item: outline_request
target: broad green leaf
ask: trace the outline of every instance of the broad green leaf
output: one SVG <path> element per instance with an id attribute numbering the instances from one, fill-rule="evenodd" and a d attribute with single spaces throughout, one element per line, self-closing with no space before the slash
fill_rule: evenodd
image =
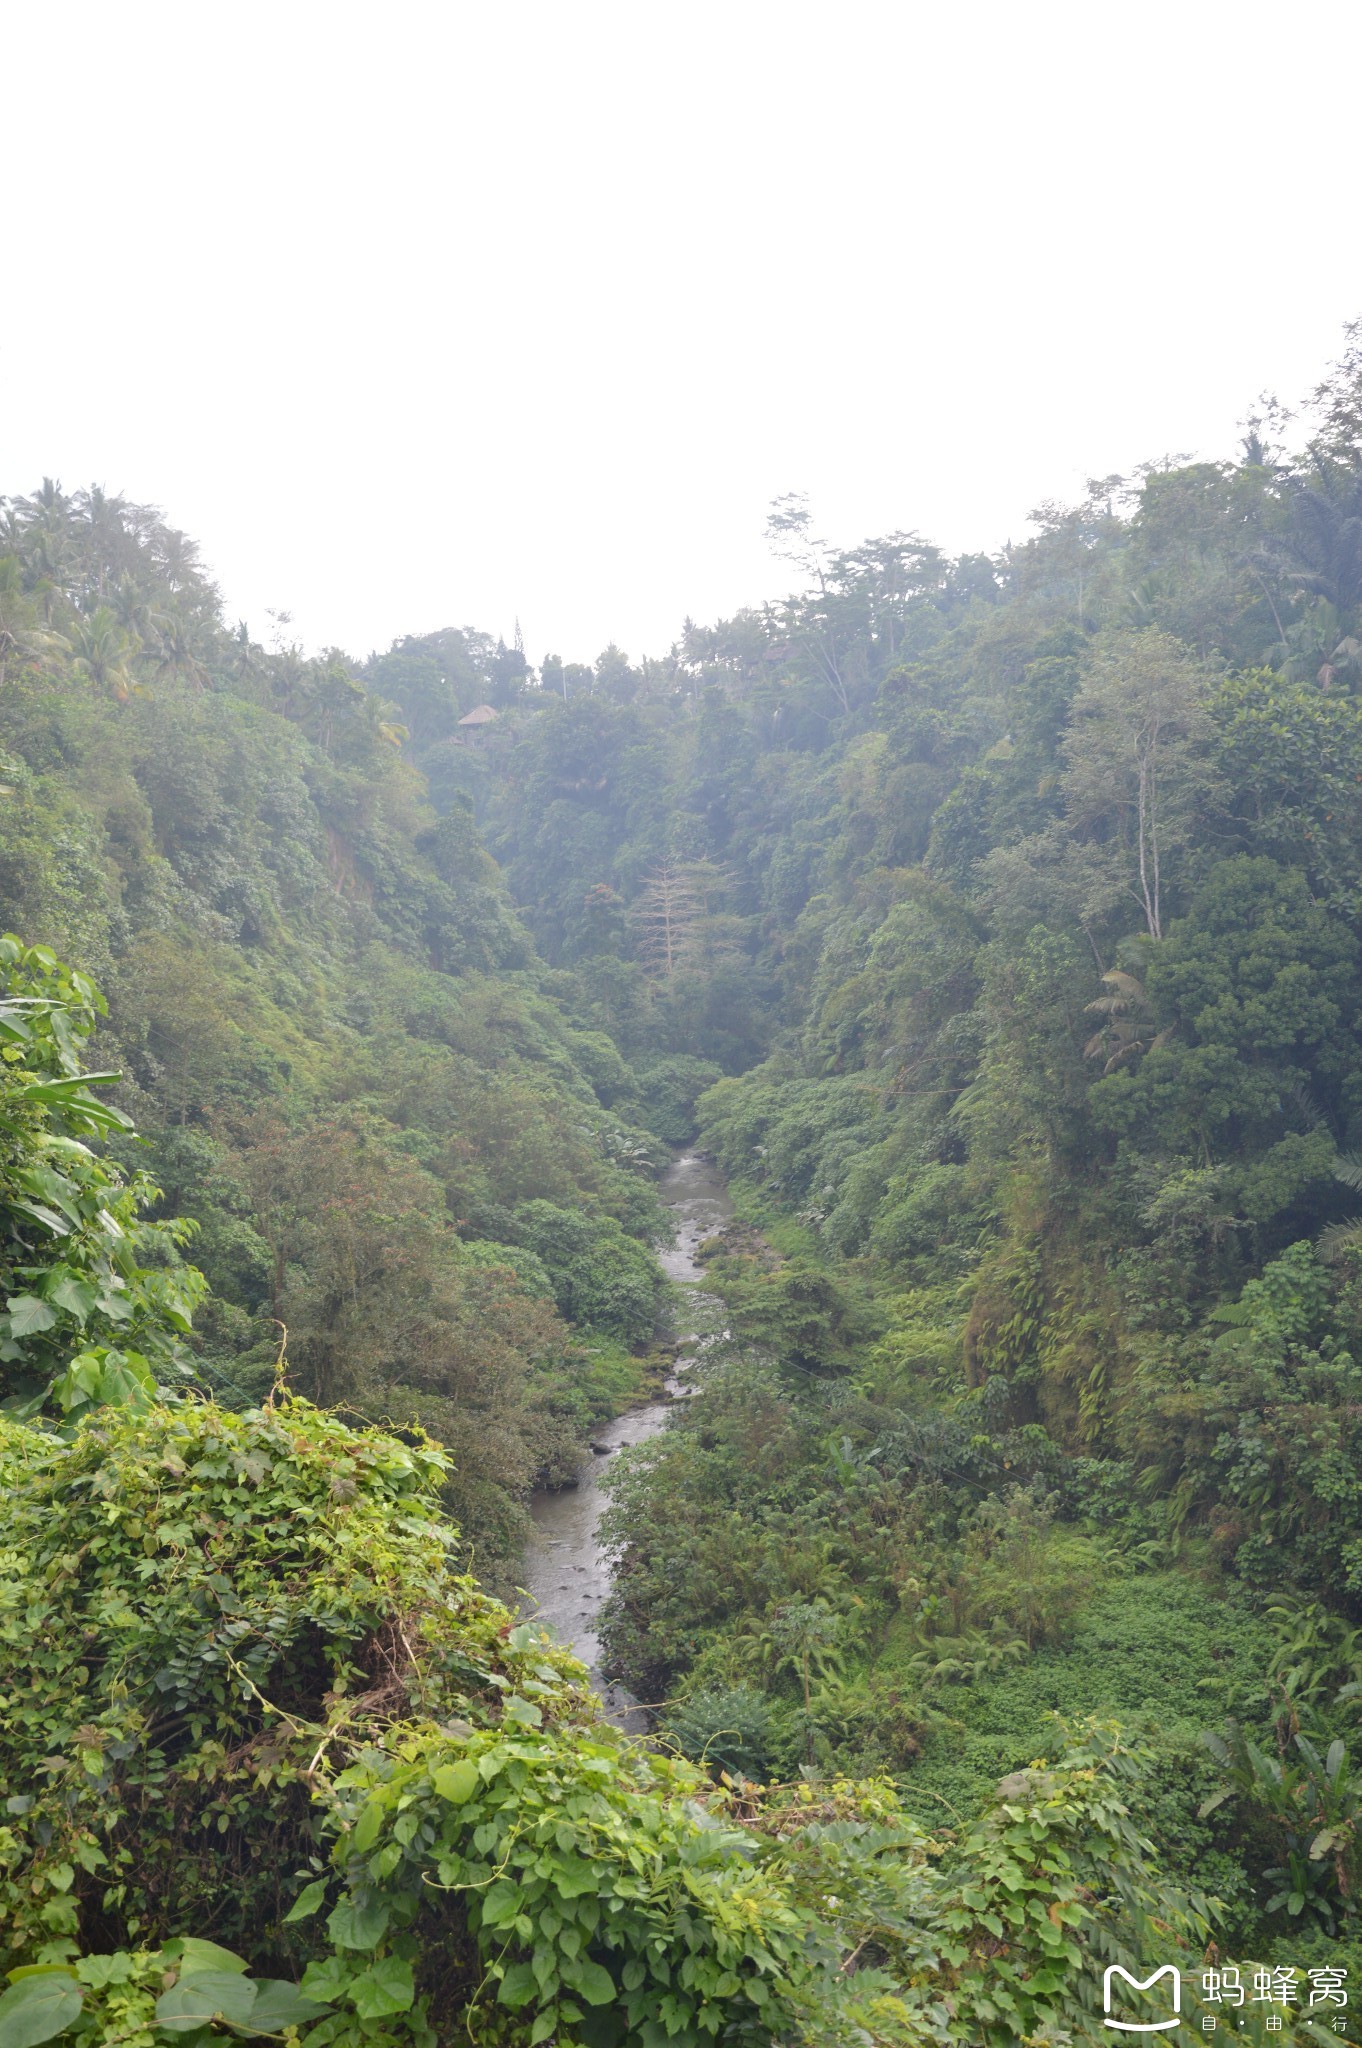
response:
<path id="1" fill-rule="evenodd" d="M 482 1899 L 482 1921 L 485 1926 L 507 1926 L 516 1918 L 522 1907 L 524 1894 L 521 1887 L 512 1880 L 500 1879 L 489 1887 Z"/>
<path id="2" fill-rule="evenodd" d="M 359 1967 L 343 1957 L 332 1955 L 308 1964 L 304 1972 L 301 1988 L 303 1995 L 330 2003 L 338 1998 L 359 1973 Z"/>
<path id="3" fill-rule="evenodd" d="M 42 1101 L 65 1099 L 79 1094 L 91 1085 L 113 1083 L 122 1077 L 116 1070 L 30 1083 L 18 1092 L 23 1098 Z M 96 1104 L 102 1108 L 106 1105 Z"/>
<path id="4" fill-rule="evenodd" d="M 333 1942 L 337 1947 L 360 1951 L 370 1951 L 381 1938 L 388 1925 L 389 1911 L 386 1906 L 373 1902 L 359 1905 L 351 1901 L 343 1901 L 328 1917 L 327 1926 Z"/>
<path id="5" fill-rule="evenodd" d="M 26 1214 L 54 1235 L 70 1236 L 70 1227 L 64 1218 L 48 1207 L 40 1203 L 14 1198 L 9 1205 L 13 1210 Z"/>
<path id="6" fill-rule="evenodd" d="M 554 1871 L 554 1887 L 563 1898 L 578 1897 L 597 1889 L 601 1881 L 599 1870 L 583 1859 L 565 1856 Z"/>
<path id="7" fill-rule="evenodd" d="M 350 1849 L 356 1854 L 363 1854 L 371 1847 L 379 1832 L 384 1814 L 384 1808 L 380 1802 L 374 1800 L 363 1811 L 350 1839 Z"/>
<path id="8" fill-rule="evenodd" d="M 470 1759 L 465 1758 L 453 1764 L 436 1769 L 432 1781 L 436 1794 L 450 1803 L 458 1805 L 465 1804 L 481 1784 L 478 1766 Z"/>
<path id="9" fill-rule="evenodd" d="M 155 1383 L 149 1369 L 138 1354 L 126 1354 L 111 1351 L 80 1354 L 53 1383 L 53 1392 L 67 1413 L 86 1403 L 128 1407 L 140 1411 L 148 1407 L 155 1392 Z"/>
<path id="10" fill-rule="evenodd" d="M 154 1380 L 145 1366 L 132 1355 L 121 1357 L 111 1355 L 105 1366 L 100 1391 L 104 1402 L 110 1405 L 127 1405 L 138 1407 L 146 1404 L 155 1393 Z"/>
<path id="11" fill-rule="evenodd" d="M 74 1315 L 83 1324 L 95 1308 L 98 1298 L 98 1291 L 92 1283 L 81 1279 L 69 1271 L 46 1288 L 46 1300 Z"/>
<path id="12" fill-rule="evenodd" d="M 75 1973 L 82 1982 L 94 1988 L 130 1981 L 135 1970 L 132 1955 L 122 1950 L 111 1954 L 90 1955 L 79 1958 L 73 1965 Z"/>
<path id="13" fill-rule="evenodd" d="M 82 1990 L 71 1976 L 44 1975 L 21 1980 L 0 1996 L 0 2048 L 33 2048 L 54 2038 L 72 2025 L 79 2016 L 83 2001 Z"/>
<path id="14" fill-rule="evenodd" d="M 285 1924 L 303 1920 L 314 1914 L 324 1901 L 328 1887 L 326 1879 L 317 1879 L 307 1885 L 284 1917 Z"/>
<path id="15" fill-rule="evenodd" d="M 27 1168 L 16 1175 L 17 1183 L 27 1195 L 50 1205 L 65 1215 L 68 1221 L 77 1224 L 80 1220 L 80 1189 L 70 1177 L 47 1166 Z M 77 1145 L 76 1150 L 81 1151 L 86 1149 Z"/>
<path id="16" fill-rule="evenodd" d="M 53 1309 L 35 1295 L 23 1294 L 9 1297 L 6 1304 L 9 1317 L 10 1334 L 17 1339 L 53 1328 L 58 1318 Z"/>
<path id="17" fill-rule="evenodd" d="M 323 2015 L 329 2009 L 304 1995 L 297 1986 L 286 1980 L 264 1980 L 257 1984 L 257 1994 L 250 2013 L 251 2032 L 258 2034 L 280 2033 L 288 2026 L 301 2026 Z"/>
<path id="18" fill-rule="evenodd" d="M 380 1960 L 348 1987 L 350 1996 L 360 2017 L 366 2019 L 380 2018 L 409 2010 L 414 2000 L 414 1982 L 411 1964 L 404 1960 L 390 1957 Z"/>
<path id="19" fill-rule="evenodd" d="M 257 1993 L 256 1985 L 236 1971 L 205 1969 L 184 1977 L 157 2000 L 155 2011 L 158 2024 L 170 2033 L 189 2033 L 218 2019 L 241 2026 L 249 2020 Z"/>
<path id="20" fill-rule="evenodd" d="M 96 1397 L 102 1383 L 103 1369 L 101 1354 L 94 1352 L 83 1352 L 72 1358 L 63 1377 L 63 1382 L 73 1392 L 81 1393 L 92 1399 Z"/>
<path id="21" fill-rule="evenodd" d="M 612 1977 L 603 1967 L 587 1959 L 565 1965 L 563 1973 L 565 1981 L 569 1982 L 573 1990 L 590 2004 L 603 2005 L 610 2003 L 616 1996 L 616 1986 Z"/>
<path id="22" fill-rule="evenodd" d="M 195 1937 L 183 1937 L 179 1942 L 178 1969 L 181 1978 L 207 1971 L 244 1974 L 248 1971 L 249 1964 L 233 1952 L 211 1941 Z"/>
<path id="23" fill-rule="evenodd" d="M 538 1987 L 531 1965 L 526 1962 L 518 1962 L 510 1967 L 504 1975 L 498 1994 L 498 2002 L 513 2009 L 523 2006 L 536 1996 Z"/>

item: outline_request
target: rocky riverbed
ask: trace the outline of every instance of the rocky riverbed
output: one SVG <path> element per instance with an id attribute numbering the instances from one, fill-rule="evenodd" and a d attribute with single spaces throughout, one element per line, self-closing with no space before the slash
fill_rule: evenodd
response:
<path id="1" fill-rule="evenodd" d="M 645 1441 L 663 1427 L 670 1402 L 687 1394 L 687 1372 L 700 1339 L 685 1308 L 684 1296 L 675 1341 L 678 1346 L 677 1366 L 668 1380 L 666 1398 L 625 1413 L 598 1433 L 593 1450 L 581 1464 L 574 1487 L 536 1492 L 532 1502 L 534 1533 L 525 1558 L 526 1612 L 542 1620 L 587 1664 L 598 1687 L 616 1713 L 627 1715 L 635 1703 L 608 1688 L 599 1671 L 598 1619 L 611 1587 L 611 1560 L 599 1541 L 599 1524 L 606 1502 L 602 1481 L 616 1451 Z M 694 1289 L 704 1273 L 695 1256 L 699 1244 L 722 1228 L 733 1214 L 723 1179 L 712 1163 L 695 1153 L 683 1153 L 671 1164 L 659 1190 L 676 1218 L 676 1242 L 660 1255 L 669 1279 Z"/>

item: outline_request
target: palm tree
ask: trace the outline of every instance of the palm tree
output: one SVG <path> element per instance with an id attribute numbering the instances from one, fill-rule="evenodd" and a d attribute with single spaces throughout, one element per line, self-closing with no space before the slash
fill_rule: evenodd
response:
<path id="1" fill-rule="evenodd" d="M 123 576 L 111 596 L 109 603 L 120 625 L 129 636 L 145 646 L 156 640 L 168 622 L 167 615 L 155 609 L 144 588 L 129 576 Z"/>
<path id="2" fill-rule="evenodd" d="M 30 571 L 64 587 L 72 555 L 72 499 L 62 492 L 59 482 L 45 476 L 39 490 L 29 496 L 16 499 L 12 510 L 21 535 L 24 560 Z"/>
<path id="3" fill-rule="evenodd" d="M 40 489 L 31 495 L 17 499 L 15 505 L 26 527 L 39 526 L 49 530 L 65 525 L 71 515 L 73 499 L 62 492 L 59 481 L 44 476 Z"/>
<path id="4" fill-rule="evenodd" d="M 771 1656 L 777 1675 L 788 1667 L 802 1680 L 803 1710 L 807 1760 L 811 1765 L 815 1759 L 815 1727 L 812 1709 L 812 1682 L 815 1674 L 821 1678 L 839 1671 L 844 1661 L 838 1646 L 842 1620 L 821 1597 L 811 1602 L 787 1602 L 777 1608 L 761 1641 Z"/>
<path id="5" fill-rule="evenodd" d="M 119 702 L 125 702 L 138 687 L 127 665 L 137 651 L 136 645 L 107 606 L 99 606 L 91 616 L 79 620 L 72 636 L 74 667 L 100 691 L 109 693 Z"/>
<path id="6" fill-rule="evenodd" d="M 135 553 L 135 544 L 130 548 L 125 516 L 128 509 L 126 500 L 119 494 L 110 495 L 97 484 L 78 492 L 73 501 L 73 508 L 84 530 L 82 536 L 87 563 L 84 581 L 89 594 L 104 602 L 113 576 L 125 564 L 130 552 Z"/>
<path id="7" fill-rule="evenodd" d="M 182 678 L 198 693 L 202 693 L 207 681 L 207 672 L 197 654 L 190 625 L 180 615 L 171 615 L 158 620 L 155 678 L 159 681 L 168 678 Z"/>
<path id="8" fill-rule="evenodd" d="M 1362 472 L 1354 471 L 1345 477 L 1335 474 L 1321 478 L 1319 487 L 1298 489 L 1292 504 L 1292 528 L 1289 545 L 1297 565 L 1289 574 L 1300 588 L 1326 599 L 1344 619 L 1352 616 L 1362 604 Z"/>
<path id="9" fill-rule="evenodd" d="M 402 721 L 402 706 L 396 702 L 371 693 L 365 700 L 364 714 L 376 737 L 382 742 L 397 749 L 410 737 L 409 727 Z"/>
<path id="10" fill-rule="evenodd" d="M 21 565 L 14 556 L 0 557 L 0 687 L 6 682 L 10 665 L 17 661 L 40 661 L 47 655 L 69 649 L 69 643 L 61 635 L 41 629 L 37 624 L 38 610 L 32 599 L 24 593 Z"/>
<path id="11" fill-rule="evenodd" d="M 1328 1226 L 1317 1240 L 1320 1256 L 1332 1262 L 1340 1260 L 1349 1253 L 1362 1249 L 1362 1217 Z M 1333 1166 L 1334 1177 L 1356 1192 L 1362 1192 L 1362 1155 L 1355 1153 L 1340 1153 L 1335 1159 Z"/>
<path id="12" fill-rule="evenodd" d="M 198 544 L 181 531 L 158 523 L 153 536 L 153 555 L 158 569 L 173 591 L 202 581 L 203 572 L 200 561 Z"/>
<path id="13" fill-rule="evenodd" d="M 1105 1056 L 1104 1075 L 1110 1074 L 1143 1051 L 1165 1043 L 1170 1033 L 1155 1029 L 1151 1006 L 1143 983 L 1136 977 L 1119 970 L 1109 970 L 1100 977 L 1109 994 L 1085 1005 L 1086 1013 L 1102 1018 L 1103 1022 L 1084 1046 L 1084 1056 L 1091 1059 Z"/>

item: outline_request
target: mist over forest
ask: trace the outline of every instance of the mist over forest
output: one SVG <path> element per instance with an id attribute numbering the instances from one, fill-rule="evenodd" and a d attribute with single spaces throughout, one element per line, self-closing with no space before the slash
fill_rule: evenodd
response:
<path id="1" fill-rule="evenodd" d="M 1298 414 L 1265 404 L 1231 451 L 1099 479 L 998 555 L 948 556 L 916 530 L 846 544 L 798 493 L 774 501 L 768 531 L 789 595 L 685 631 L 664 654 L 569 661 L 454 624 L 363 657 L 256 640 L 228 616 L 199 547 L 158 509 L 47 478 L 0 501 L 0 1594 L 0 2044 L 276 2040 L 318 2048 L 701 2048 L 1074 2048 L 1107 2040 L 1103 1971 L 1180 1972 L 1181 2039 L 1346 2039 L 1362 1958 L 1362 325 Z M 723 1173 L 735 1215 L 699 1247 L 713 1324 L 664 1428 L 610 1461 L 605 1671 L 647 1710 L 624 1728 L 522 1602 L 534 1496 L 572 1485 L 602 1430 L 667 1387 L 681 1310 L 658 1260 L 675 1226 L 659 1184 L 674 1157 L 699 1150 Z"/>

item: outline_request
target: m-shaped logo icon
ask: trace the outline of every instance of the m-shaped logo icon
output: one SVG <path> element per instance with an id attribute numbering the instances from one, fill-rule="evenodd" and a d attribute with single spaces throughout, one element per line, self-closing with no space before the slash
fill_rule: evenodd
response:
<path id="1" fill-rule="evenodd" d="M 1104 2025 L 1110 2029 L 1132 2034 L 1150 2034 L 1178 2027 L 1180 2014 L 1181 1982 L 1180 1974 L 1175 1965 L 1168 1964 L 1155 1971 L 1147 1979 L 1139 1979 L 1119 1965 L 1109 1965 L 1103 1973 L 1103 1994 Z M 1114 1982 L 1119 1979 L 1133 1991 L 1149 1991 L 1165 1977 L 1171 1983 L 1172 2016 L 1155 2020 L 1136 2021 L 1111 2017 Z"/>

